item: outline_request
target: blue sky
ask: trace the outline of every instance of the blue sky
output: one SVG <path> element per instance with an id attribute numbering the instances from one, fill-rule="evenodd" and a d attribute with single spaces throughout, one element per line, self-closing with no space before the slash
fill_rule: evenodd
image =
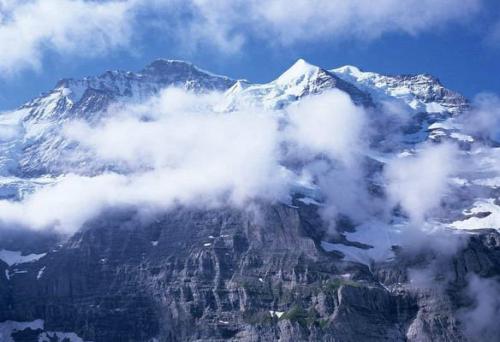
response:
<path id="1" fill-rule="evenodd" d="M 119 6 L 128 3 L 126 8 L 101 9 L 100 14 L 94 17 L 96 3 L 82 0 L 32 0 L 26 1 L 32 8 L 22 8 L 23 1 L 0 0 L 0 110 L 12 109 L 40 93 L 52 88 L 58 79 L 67 77 L 78 78 L 112 69 L 138 70 L 156 58 L 170 58 L 188 60 L 205 69 L 236 78 L 245 78 L 253 82 L 266 82 L 276 77 L 300 57 L 314 64 L 327 68 L 350 64 L 365 70 L 386 73 L 429 73 L 435 75 L 448 87 L 458 91 L 470 98 L 481 91 L 500 93 L 500 7 L 499 1 L 477 0 L 380 0 L 376 1 L 354 0 L 352 8 L 337 10 L 343 0 L 321 1 L 297 1 L 295 8 L 290 8 L 286 1 L 272 0 L 273 6 L 265 8 L 257 1 L 248 1 L 253 5 L 244 5 L 239 1 L 209 1 L 147 0 L 140 2 L 129 0 L 118 3 L 109 0 L 104 3 Z M 52 16 L 53 26 L 47 28 L 43 17 L 37 22 L 36 14 L 44 11 Z M 68 17 L 59 17 L 60 8 L 67 8 Z M 31 27 L 39 27 L 39 34 L 25 32 Z M 93 19 L 93 24 L 83 24 L 88 16 Z M 22 42 L 17 46 L 12 37 Z M 24 12 L 30 19 L 23 19 Z"/>

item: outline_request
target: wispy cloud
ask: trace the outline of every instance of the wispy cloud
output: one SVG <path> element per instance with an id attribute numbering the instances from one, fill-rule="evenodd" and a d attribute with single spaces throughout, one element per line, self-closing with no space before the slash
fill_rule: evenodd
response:
<path id="1" fill-rule="evenodd" d="M 481 278 L 474 274 L 470 274 L 468 278 L 468 285 L 465 292 L 472 301 L 471 307 L 467 309 L 463 309 L 459 311 L 459 316 L 464 325 L 466 333 L 471 340 L 492 341 L 497 340 L 500 333 L 500 329 L 498 324 L 493 324 L 500 313 L 500 286 L 497 278 Z"/>
<path id="2" fill-rule="evenodd" d="M 81 121 L 69 122 L 64 131 L 67 138 L 81 146 L 73 154 L 83 153 L 84 157 L 89 156 L 93 164 L 125 166 L 121 172 L 104 172 L 88 176 L 70 174 L 59 178 L 57 182 L 33 193 L 20 202 L 0 201 L 0 217 L 4 223 L 9 222 L 38 229 L 50 227 L 66 232 L 74 232 L 87 220 L 95 216 L 108 207 L 133 207 L 143 210 L 164 210 L 176 204 L 191 205 L 199 207 L 214 206 L 221 204 L 240 206 L 253 197 L 273 201 L 289 195 L 287 191 L 290 174 L 280 165 L 278 152 L 280 137 L 277 118 L 273 113 L 243 111 L 228 113 L 218 113 L 210 108 L 218 94 L 202 96 L 175 89 L 168 89 L 159 96 L 138 105 L 110 109 L 110 115 L 97 125 L 90 125 Z"/>
<path id="3" fill-rule="evenodd" d="M 420 149 L 416 155 L 399 158 L 395 159 L 388 163 L 385 173 L 388 184 L 388 195 L 394 204 L 400 204 L 415 225 L 420 225 L 425 222 L 427 214 L 434 209 L 439 208 L 439 204 L 449 188 L 448 181 L 449 177 L 456 171 L 457 160 L 456 159 L 458 151 L 455 145 L 449 144 L 441 144 L 439 145 L 427 144 Z"/>
<path id="4" fill-rule="evenodd" d="M 366 39 L 373 39 L 389 32 L 404 32 L 413 35 L 440 27 L 455 21 L 466 19 L 475 14 L 481 8 L 481 0 L 465 0 L 458 3 L 453 0 L 411 0 L 407 1 L 391 0 L 372 1 L 360 0 L 345 1 L 341 0 L 299 0 L 291 2 L 284 0 L 259 1 L 225 0 L 214 1 L 200 0 L 193 0 L 193 8 L 200 19 L 213 27 L 207 32 L 224 32 L 221 36 L 232 37 L 237 34 L 244 36 L 251 35 L 259 36 L 280 44 L 292 44 L 296 42 L 327 38 L 343 39 L 347 38 Z"/>
<path id="5" fill-rule="evenodd" d="M 131 10 L 135 3 L 128 1 L 108 1 L 102 2 L 78 0 L 31 0 L 22 1 L 0 0 L 0 73 L 5 74 L 11 74 L 27 68 L 37 69 L 41 67 L 44 55 L 48 51 L 79 56 L 95 56 L 106 52 L 110 49 L 127 46 L 133 31 L 133 17 Z"/>

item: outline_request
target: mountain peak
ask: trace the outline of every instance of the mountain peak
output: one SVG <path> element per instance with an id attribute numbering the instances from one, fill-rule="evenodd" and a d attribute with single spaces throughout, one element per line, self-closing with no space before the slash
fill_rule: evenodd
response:
<path id="1" fill-rule="evenodd" d="M 296 80 L 301 80 L 305 78 L 309 78 L 318 73 L 322 70 L 320 67 L 313 65 L 304 60 L 305 59 L 300 58 L 287 70 L 275 81 L 278 83 L 295 83 Z"/>
<path id="2" fill-rule="evenodd" d="M 165 59 L 161 58 L 155 60 L 144 68 L 140 73 L 150 75 L 154 75 L 156 76 L 164 74 L 184 74 L 213 77 L 232 81 L 229 77 L 216 74 L 210 72 L 198 67 L 192 63 L 187 61 L 171 59 Z"/>
<path id="3" fill-rule="evenodd" d="M 302 68 L 318 68 L 318 67 L 313 65 L 305 60 L 306 59 L 300 58 L 292 65 L 292 69 L 293 67 Z"/>

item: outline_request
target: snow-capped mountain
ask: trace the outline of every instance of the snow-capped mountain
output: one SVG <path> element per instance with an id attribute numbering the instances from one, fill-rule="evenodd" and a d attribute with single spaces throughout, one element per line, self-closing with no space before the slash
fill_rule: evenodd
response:
<path id="1" fill-rule="evenodd" d="M 306 149 L 284 161 L 272 171 L 293 179 L 289 193 L 278 200 L 259 199 L 247 208 L 214 205 L 186 206 L 179 202 L 165 213 L 146 206 L 156 216 L 144 218 L 126 199 L 119 208 L 108 206 L 107 187 L 102 187 L 104 214 L 98 212 L 75 233 L 62 237 L 51 232 L 0 231 L 0 338 L 31 339 L 110 341 L 258 340 L 419 341 L 429 340 L 466 341 L 457 318 L 468 304 L 463 295 L 470 274 L 500 275 L 500 224 L 498 148 L 479 142 L 462 122 L 471 106 L 463 96 L 445 87 L 430 75 L 383 75 L 348 66 L 327 70 L 300 59 L 276 79 L 262 85 L 215 75 L 182 61 L 157 60 L 139 72 L 113 71 L 79 80 L 64 79 L 52 89 L 13 111 L 0 113 L 0 198 L 5 208 L 30 217 L 15 205 L 38 190 L 48 189 L 69 174 L 91 179 L 96 173 L 115 182 L 139 185 L 131 192 L 142 192 L 147 187 L 162 187 L 161 178 L 153 172 L 153 183 L 144 176 L 134 183 L 127 176 L 134 172 L 115 163 L 101 160 L 64 134 L 65 125 L 77 120 L 92 128 L 116 114 L 113 109 L 142 104 L 169 87 L 178 87 L 201 96 L 216 92 L 213 114 L 228 118 L 239 113 L 277 114 L 276 127 L 294 114 L 287 110 L 324 94 L 340 93 L 353 111 L 349 114 L 366 114 L 372 131 L 360 132 L 366 146 L 357 163 L 344 162 L 348 167 L 336 174 L 337 163 L 323 151 L 317 155 Z M 325 192 L 340 189 L 335 196 L 348 199 L 364 185 L 371 201 L 387 200 L 388 187 L 383 169 L 393 161 L 404 161 L 429 147 L 448 141 L 459 147 L 441 150 L 458 155 L 463 163 L 453 175 L 443 174 L 446 189 L 440 209 L 429 223 L 451 235 L 432 235 L 434 244 L 459 236 L 452 252 L 423 247 L 416 255 L 401 250 L 403 236 L 416 245 L 422 237 L 415 232 L 412 236 L 409 214 L 403 212 L 399 204 L 376 212 L 387 221 L 366 219 L 361 225 L 339 206 L 335 233 L 321 218 L 327 214 Z M 435 280 L 421 270 L 435 270 L 445 291 L 431 291 L 420 283 Z M 433 156 L 409 171 L 417 175 L 428 169 L 432 177 L 436 160 Z M 196 168 L 208 167 L 203 145 L 190 145 L 204 163 L 188 160 Z M 232 178 L 232 167 L 244 165 L 250 155 L 228 149 L 239 157 L 222 178 Z M 209 120 L 195 134 L 205 134 L 221 142 Z M 183 142 L 183 132 L 153 130 L 157 134 L 174 135 L 174 142 Z M 430 201 L 435 200 L 424 189 L 434 190 L 422 181 L 420 195 Z M 190 175 L 178 178 L 188 190 L 194 180 Z M 333 175 L 336 185 L 319 179 L 321 175 Z M 261 169 L 257 167 L 245 175 L 245 182 Z M 92 202 L 77 210 L 93 212 Z M 278 139 L 278 147 L 286 151 L 290 146 Z M 296 164 L 309 167 L 294 175 Z M 167 156 L 180 157 L 174 146 Z M 226 146 L 217 143 L 212 148 L 226 151 Z M 215 179 L 220 168 L 206 173 Z M 74 196 L 86 188 L 76 186 Z M 351 179 L 351 172 L 364 178 Z M 151 146 L 133 146 L 143 151 Z M 140 123 L 153 119 L 141 116 Z M 131 194 L 117 191 L 116 197 Z M 300 159 L 300 153 L 314 154 Z M 401 174 L 403 187 L 408 180 Z M 343 132 L 332 130 L 332 137 Z M 101 200 L 97 195 L 88 202 Z"/>
<path id="2" fill-rule="evenodd" d="M 224 91 L 223 100 L 216 106 L 219 111 L 230 111 L 251 107 L 260 107 L 267 110 L 280 110 L 309 95 L 319 94 L 330 89 L 337 89 L 349 95 L 354 103 L 373 112 L 370 119 L 378 132 L 373 143 L 378 152 L 402 152 L 427 139 L 453 139 L 467 143 L 474 140 L 468 135 L 461 133 L 452 121 L 470 106 L 463 96 L 443 87 L 436 78 L 428 75 L 400 76 L 386 76 L 371 72 L 363 72 L 352 66 L 346 66 L 328 71 L 300 59 L 275 80 L 265 84 L 254 84 L 241 80 L 237 81 L 204 71 L 187 62 L 160 59 L 152 63 L 139 72 L 108 71 L 98 76 L 87 77 L 80 80 L 66 79 L 59 81 L 54 89 L 28 102 L 15 111 L 4 113 L 0 116 L 1 123 L 7 132 L 0 143 L 0 171 L 4 178 L 4 192 L 6 197 L 19 197 L 27 189 L 33 189 L 33 185 L 67 172 L 90 174 L 100 169 L 115 169 L 113 165 L 101 164 L 85 155 L 74 142 L 68 140 L 61 131 L 65 123 L 78 119 L 94 124 L 112 104 L 131 104 L 143 102 L 167 87 L 177 87 L 196 92 Z M 392 136 L 399 136 L 391 131 L 390 119 L 383 115 L 388 103 L 393 103 L 404 113 L 406 122 L 401 141 L 395 141 Z"/>
<path id="3" fill-rule="evenodd" d="M 404 75 L 388 76 L 370 72 L 364 72 L 353 66 L 345 66 L 328 71 L 300 59 L 276 79 L 266 84 L 254 84 L 208 73 L 187 62 L 168 60 L 157 60 L 139 72 L 109 71 L 100 75 L 77 80 L 67 79 L 59 81 L 53 90 L 25 104 L 15 111 L 6 113 L 0 116 L 2 126 L 7 133 L 0 144 L 2 181 L 1 193 L 4 198 L 21 198 L 35 189 L 57 180 L 58 176 L 69 172 L 84 175 L 91 175 L 106 170 L 128 172 L 119 165 L 101 161 L 63 134 L 64 124 L 73 120 L 83 120 L 91 124 L 96 123 L 111 105 L 142 103 L 167 87 L 177 87 L 199 93 L 215 91 L 223 93 L 221 102 L 216 105 L 217 111 L 228 112 L 246 108 L 261 108 L 265 110 L 282 110 L 308 96 L 316 95 L 334 88 L 348 95 L 355 104 L 364 108 L 370 113 L 369 120 L 374 132 L 370 136 L 372 150 L 370 157 L 379 162 L 400 154 L 412 154 L 415 146 L 425 141 L 441 141 L 446 139 L 460 143 L 466 150 L 475 140 L 458 122 L 470 106 L 467 100 L 459 94 L 446 88 L 434 77 L 427 75 Z M 487 176 L 477 175 L 467 180 L 471 184 L 496 182 Z M 476 155 L 488 161 L 490 153 L 485 151 Z M 392 109 L 399 111 L 396 120 L 389 113 Z"/>
<path id="4" fill-rule="evenodd" d="M 429 134 L 428 129 L 430 125 L 462 112 L 468 105 L 465 98 L 443 87 L 436 79 L 426 75 L 406 76 L 385 76 L 374 73 L 364 73 L 353 67 L 348 66 L 328 71 L 310 64 L 303 60 L 299 60 L 279 77 L 267 84 L 252 84 L 246 81 L 236 81 L 224 76 L 214 75 L 185 62 L 169 60 L 157 60 L 139 72 L 109 71 L 103 74 L 78 80 L 67 79 L 59 81 L 54 89 L 27 103 L 14 112 L 2 115 L 2 120 L 14 131 L 19 133 L 1 143 L 3 175 L 9 174 L 39 176 L 46 173 L 57 174 L 68 170 L 67 151 L 71 149 L 69 142 L 64 140 L 59 131 L 63 122 L 80 118 L 93 123 L 113 103 L 133 103 L 145 100 L 164 88 L 173 86 L 195 91 L 225 91 L 225 97 L 220 106 L 220 110 L 228 111 L 249 106 L 260 106 L 267 109 L 281 109 L 309 94 L 317 94 L 329 89 L 338 89 L 349 94 L 354 103 L 370 108 L 380 106 L 389 101 L 400 103 L 414 112 L 409 123 L 408 140 L 413 143 L 425 140 Z M 73 167 L 80 170 L 82 161 L 75 159 Z M 424 117 L 415 115 L 419 113 L 428 113 Z"/>
<path id="5" fill-rule="evenodd" d="M 236 82 L 228 77 L 216 75 L 200 69 L 190 63 L 182 61 L 160 59 L 155 61 L 138 72 L 120 71 L 122 70 L 109 71 L 97 76 L 87 77 L 79 80 L 69 79 L 64 79 L 58 82 L 55 89 L 25 104 L 20 108 L 29 112 L 23 119 L 28 122 L 35 123 L 40 121 L 63 120 L 68 117 L 75 118 L 83 116 L 87 119 L 89 114 L 104 110 L 112 101 L 140 101 L 146 99 L 166 87 L 173 86 L 195 91 L 224 91 Z"/>
<path id="6" fill-rule="evenodd" d="M 88 77 L 80 80 L 66 79 L 59 81 L 54 89 L 26 103 L 14 112 L 4 113 L 0 119 L 4 125 L 17 134 L 6 137 L 0 146 L 2 153 L 0 168 L 3 175 L 13 174 L 19 176 L 38 176 L 48 173 L 55 175 L 67 171 L 67 153 L 71 148 L 70 143 L 63 138 L 60 131 L 63 123 L 69 120 L 81 119 L 93 123 L 113 103 L 136 103 L 149 98 L 167 87 L 178 87 L 195 92 L 224 91 L 236 82 L 228 77 L 215 75 L 200 69 L 190 63 L 181 61 L 160 59 L 155 61 L 138 72 L 108 71 L 98 76 Z M 73 166 L 78 169 L 81 161 L 77 157 Z"/>
<path id="7" fill-rule="evenodd" d="M 66 79 L 59 81 L 54 89 L 28 102 L 15 111 L 0 115 L 1 124 L 10 132 L 0 141 L 0 172 L 4 177 L 4 195 L 17 197 L 26 189 L 32 189 L 33 182 L 26 179 L 54 177 L 65 172 L 89 173 L 106 166 L 89 163 L 85 156 L 75 152 L 76 146 L 62 135 L 61 130 L 64 123 L 76 119 L 94 123 L 111 104 L 122 103 L 138 103 L 156 94 L 162 89 L 173 86 L 197 92 L 221 91 L 225 92 L 222 102 L 218 106 L 219 110 L 228 111 L 251 106 L 256 106 L 271 110 L 284 108 L 308 95 L 318 94 L 330 89 L 338 89 L 348 94 L 354 103 L 376 111 L 391 101 L 409 109 L 408 121 L 403 145 L 395 150 L 402 150 L 430 138 L 454 137 L 462 140 L 473 139 L 459 132 L 446 120 L 459 114 L 468 108 L 467 100 L 459 94 L 445 88 L 434 78 L 427 75 L 405 76 L 386 76 L 370 72 L 362 72 L 353 66 L 346 66 L 328 71 L 300 59 L 275 80 L 265 84 L 254 84 L 241 80 L 237 81 L 204 71 L 187 62 L 159 59 L 138 72 L 112 71 L 78 80 Z M 379 145 L 394 150 L 396 146 L 392 140 L 387 141 L 387 136 L 392 136 L 386 118 L 373 115 L 375 126 L 379 125 Z"/>
<path id="8" fill-rule="evenodd" d="M 226 94 L 226 109 L 232 109 L 247 106 L 260 106 L 270 109 L 278 109 L 283 108 L 305 96 L 312 94 L 317 94 L 329 89 L 335 88 L 344 91 L 350 95 L 354 103 L 366 106 L 372 105 L 371 98 L 368 93 L 360 91 L 354 83 L 350 83 L 343 80 L 332 73 L 319 67 L 310 64 L 302 59 L 299 60 L 275 80 L 265 84 L 253 84 L 243 81 L 239 81 L 230 88 Z"/>

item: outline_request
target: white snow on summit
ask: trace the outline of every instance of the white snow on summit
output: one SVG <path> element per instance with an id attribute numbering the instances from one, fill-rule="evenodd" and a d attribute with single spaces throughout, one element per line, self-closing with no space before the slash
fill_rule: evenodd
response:
<path id="1" fill-rule="evenodd" d="M 276 79 L 266 84 L 250 84 L 238 82 L 226 92 L 226 101 L 221 107 L 226 110 L 232 110 L 236 108 L 257 107 L 262 107 L 266 109 L 281 109 L 294 102 L 305 95 L 318 93 L 324 90 L 331 89 L 335 87 L 338 80 L 335 76 L 320 68 L 309 63 L 302 59 L 299 59 L 287 70 Z"/>
<path id="2" fill-rule="evenodd" d="M 364 91 L 368 92 L 376 102 L 381 101 L 397 100 L 400 101 L 416 112 L 439 113 L 449 112 L 455 114 L 463 110 L 467 107 L 467 102 L 464 97 L 443 87 L 438 80 L 431 76 L 425 74 L 415 75 L 403 75 L 391 76 L 383 75 L 373 72 L 365 72 L 354 66 L 348 65 L 330 70 L 330 71 L 348 82 L 354 83 Z"/>
<path id="3" fill-rule="evenodd" d="M 294 88 L 300 85 L 304 86 L 305 82 L 307 82 L 316 77 L 321 72 L 320 68 L 311 64 L 307 62 L 303 59 L 298 59 L 291 67 L 282 74 L 273 82 L 288 88 Z"/>

